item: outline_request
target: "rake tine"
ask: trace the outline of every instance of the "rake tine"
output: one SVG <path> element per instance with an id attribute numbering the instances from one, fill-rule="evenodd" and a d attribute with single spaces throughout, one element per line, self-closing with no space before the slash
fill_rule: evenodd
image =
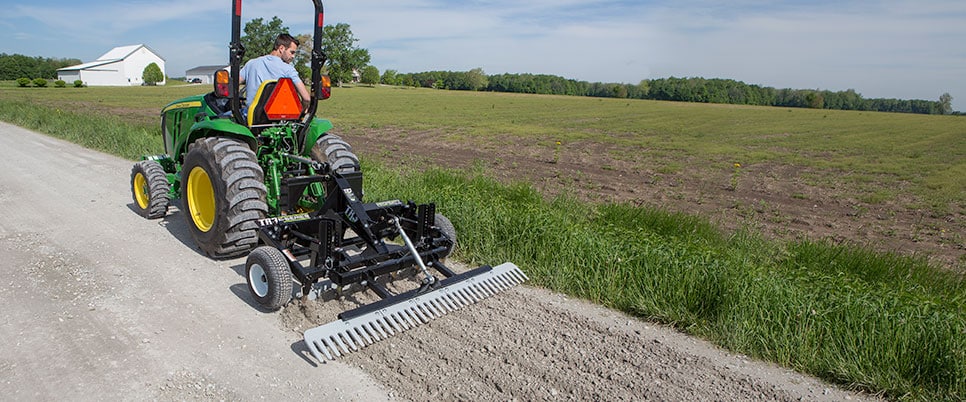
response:
<path id="1" fill-rule="evenodd" d="M 361 314 L 345 320 L 337 321 L 306 331 L 304 337 L 310 351 L 315 358 L 322 362 L 324 354 L 326 359 L 333 360 L 341 356 L 433 320 L 461 308 L 497 294 L 529 279 L 518 267 L 508 262 L 489 269 L 479 274 L 420 295 L 405 302 L 398 302 L 368 313 Z"/>

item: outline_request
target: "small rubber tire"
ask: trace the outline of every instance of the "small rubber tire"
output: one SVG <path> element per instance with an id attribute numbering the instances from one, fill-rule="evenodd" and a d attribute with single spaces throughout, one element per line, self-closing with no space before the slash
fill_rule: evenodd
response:
<path id="1" fill-rule="evenodd" d="M 293 288 L 293 279 L 291 271 L 285 256 L 278 249 L 268 246 L 262 246 L 253 250 L 248 256 L 246 262 L 246 277 L 249 289 L 256 302 L 263 307 L 271 311 L 276 311 L 291 301 Z"/>
<path id="2" fill-rule="evenodd" d="M 312 158 L 319 162 L 325 162 L 329 164 L 331 171 L 341 173 L 350 173 L 360 171 L 358 157 L 354 154 L 350 145 L 335 134 L 326 134 L 318 139 L 311 151 Z"/>
<path id="3" fill-rule="evenodd" d="M 131 186 L 134 205 L 140 215 L 148 219 L 155 219 L 164 217 L 168 209 L 170 184 L 163 168 L 158 162 L 145 160 L 134 164 L 131 173 Z"/>
<path id="4" fill-rule="evenodd" d="M 442 260 L 451 255 L 457 246 L 457 233 L 455 228 L 451 221 L 441 213 L 435 213 L 435 226 L 447 237 L 452 241 L 453 245 L 445 255 L 439 256 Z"/>
<path id="5" fill-rule="evenodd" d="M 268 210 L 266 199 L 267 190 L 263 182 L 264 173 L 254 153 L 246 144 L 229 138 L 211 137 L 199 139 L 190 145 L 182 170 L 181 187 L 184 214 L 192 236 L 199 248 L 212 258 L 225 258 L 244 255 L 258 244 L 256 221 L 266 217 Z"/>

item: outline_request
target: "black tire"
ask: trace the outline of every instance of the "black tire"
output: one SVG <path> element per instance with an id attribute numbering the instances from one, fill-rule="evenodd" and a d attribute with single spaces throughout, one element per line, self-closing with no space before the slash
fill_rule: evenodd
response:
<path id="1" fill-rule="evenodd" d="M 163 167 L 157 161 L 140 161 L 133 165 L 131 173 L 131 188 L 135 207 L 140 215 L 148 219 L 157 219 L 165 216 L 169 205 L 169 193 L 170 185 Z"/>
<path id="2" fill-rule="evenodd" d="M 350 145 L 335 134 L 326 134 L 318 139 L 311 152 L 313 159 L 320 162 L 327 162 L 333 172 L 344 173 L 349 173 L 359 171 L 359 158 L 354 154 Z"/>
<path id="3" fill-rule="evenodd" d="M 449 219 L 440 213 L 435 213 L 435 226 L 439 228 L 442 233 L 449 238 L 453 243 L 453 245 L 448 252 L 444 255 L 440 256 L 441 259 L 444 259 L 450 255 L 456 249 L 457 243 L 457 234 L 456 230 L 454 226 Z"/>
<path id="4" fill-rule="evenodd" d="M 194 241 L 211 258 L 224 258 L 242 255 L 257 246 L 256 221 L 267 215 L 266 188 L 263 182 L 263 173 L 254 153 L 246 144 L 227 138 L 212 137 L 199 139 L 189 147 L 182 170 L 181 190 L 184 214 Z"/>
<path id="5" fill-rule="evenodd" d="M 291 301 L 293 286 L 292 274 L 284 255 L 276 248 L 268 246 L 263 246 L 255 249 L 250 253 L 246 261 L 246 277 L 249 289 L 253 297 L 260 305 L 269 310 L 274 311 L 279 309 Z"/>

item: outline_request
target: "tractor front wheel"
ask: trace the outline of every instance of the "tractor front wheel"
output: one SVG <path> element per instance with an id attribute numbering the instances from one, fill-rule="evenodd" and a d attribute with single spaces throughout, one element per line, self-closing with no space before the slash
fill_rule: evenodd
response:
<path id="1" fill-rule="evenodd" d="M 262 306 L 271 311 L 277 310 L 285 305 L 291 300 L 293 288 L 293 278 L 285 256 L 278 249 L 268 246 L 263 246 L 257 248 L 250 253 L 246 261 L 246 276 L 249 289 L 254 299 Z"/>
<path id="2" fill-rule="evenodd" d="M 441 259 L 444 259 L 450 255 L 456 249 L 457 241 L 457 234 L 456 230 L 454 226 L 449 219 L 442 214 L 436 212 L 435 217 L 435 226 L 439 228 L 442 233 L 452 241 L 453 245 L 445 255 L 441 256 Z"/>
<path id="3" fill-rule="evenodd" d="M 191 233 L 197 245 L 208 255 L 214 258 L 224 258 L 237 256 L 249 251 L 257 244 L 256 221 L 267 215 L 266 190 L 263 180 L 263 173 L 254 153 L 246 144 L 227 138 L 211 137 L 199 139 L 189 147 L 182 170 L 182 184 L 183 210 Z"/>
<path id="4" fill-rule="evenodd" d="M 169 204 L 168 196 L 170 185 L 163 167 L 157 161 L 140 161 L 132 166 L 131 179 L 132 194 L 135 207 L 140 215 L 148 219 L 157 219 L 166 215 Z"/>

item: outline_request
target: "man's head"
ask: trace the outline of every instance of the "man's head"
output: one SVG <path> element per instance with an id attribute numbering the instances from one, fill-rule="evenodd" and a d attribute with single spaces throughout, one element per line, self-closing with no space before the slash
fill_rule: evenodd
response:
<path id="1" fill-rule="evenodd" d="M 280 57 L 284 62 L 289 63 L 293 61 L 299 45 L 300 45 L 299 41 L 287 33 L 279 34 L 275 41 L 273 50 L 270 54 Z"/>

